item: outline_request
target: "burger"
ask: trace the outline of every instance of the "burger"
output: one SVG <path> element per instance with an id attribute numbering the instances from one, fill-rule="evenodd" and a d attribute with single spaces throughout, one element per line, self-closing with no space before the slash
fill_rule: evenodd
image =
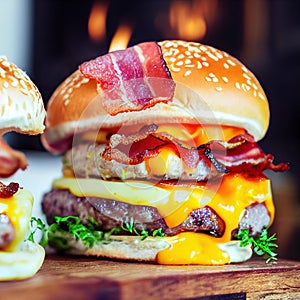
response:
<path id="1" fill-rule="evenodd" d="M 126 49 L 112 52 L 83 63 L 56 88 L 47 105 L 46 129 L 41 138 L 45 148 L 52 152 L 63 156 L 62 176 L 53 182 L 52 190 L 44 195 L 42 205 L 49 227 L 48 235 L 50 246 L 67 253 L 96 256 L 122 260 L 155 262 L 161 264 L 192 264 L 219 265 L 248 260 L 252 255 L 253 247 L 266 239 L 266 231 L 274 220 L 274 207 L 271 191 L 270 181 L 264 173 L 265 170 L 284 171 L 289 165 L 282 163 L 274 166 L 272 155 L 264 153 L 257 143 L 266 133 L 270 118 L 267 97 L 255 76 L 239 61 L 225 52 L 203 44 L 176 40 L 141 43 Z M 274 258 L 272 248 L 275 243 L 270 243 L 269 253 Z"/>
<path id="2" fill-rule="evenodd" d="M 29 191 L 20 187 L 18 183 L 12 182 L 5 183 L 3 180 L 7 180 L 19 169 L 25 170 L 28 164 L 25 155 L 19 151 L 13 149 L 3 140 L 3 135 L 8 132 L 13 131 L 24 134 L 34 135 L 42 133 L 44 129 L 45 110 L 41 96 L 37 88 L 26 74 L 15 65 L 7 61 L 6 57 L 0 56 L 0 112 L 1 116 L 0 123 L 0 178 L 2 178 L 0 182 L 0 281 L 29 278 L 39 270 L 43 262 L 45 253 L 44 248 L 37 244 L 26 239 L 30 225 L 33 203 L 33 196 Z"/>

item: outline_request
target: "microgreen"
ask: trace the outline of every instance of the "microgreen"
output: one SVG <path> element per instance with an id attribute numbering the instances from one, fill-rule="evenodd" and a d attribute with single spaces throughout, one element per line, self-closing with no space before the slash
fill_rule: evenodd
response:
<path id="1" fill-rule="evenodd" d="M 143 240 L 150 236 L 155 237 L 163 237 L 164 235 L 161 228 L 154 230 L 151 235 L 146 229 L 140 231 L 136 229 L 133 218 L 130 218 L 129 222 L 124 222 L 121 227 L 116 227 L 105 233 L 100 230 L 100 225 L 94 218 L 90 218 L 87 223 L 83 224 L 78 216 L 74 216 L 61 217 L 55 216 L 54 221 L 47 229 L 43 221 L 33 217 L 31 220 L 31 232 L 28 238 L 29 240 L 34 241 L 34 235 L 38 229 L 42 231 L 42 237 L 40 243 L 44 248 L 48 244 L 60 250 L 65 250 L 69 248 L 69 241 L 68 237 L 73 236 L 76 241 L 80 240 L 85 247 L 92 248 L 96 242 L 109 242 L 112 235 L 120 233 L 122 231 L 126 231 L 137 236 L 142 240 Z"/>
<path id="2" fill-rule="evenodd" d="M 134 223 L 134 219 L 132 218 L 130 218 L 129 223 L 125 222 L 121 227 L 124 231 L 127 231 L 140 237 L 141 240 L 143 240 L 150 236 L 155 237 L 162 237 L 165 235 L 162 230 L 162 228 L 157 229 L 152 232 L 152 234 L 145 230 L 144 229 L 140 231 L 137 230 Z"/>
<path id="3" fill-rule="evenodd" d="M 277 253 L 274 252 L 278 245 L 273 242 L 277 240 L 275 234 L 268 236 L 268 231 L 267 229 L 263 229 L 260 235 L 256 238 L 250 236 L 249 230 L 245 229 L 238 231 L 237 238 L 241 241 L 239 246 L 243 247 L 252 244 L 254 252 L 258 255 L 260 256 L 264 255 L 268 256 L 266 261 L 267 263 L 271 261 L 272 260 L 277 260 Z"/>
<path id="4" fill-rule="evenodd" d="M 39 244 L 44 247 L 46 246 L 48 242 L 46 225 L 42 220 L 38 218 L 32 217 L 30 223 L 30 233 L 28 239 L 29 240 L 33 242 L 35 242 L 34 240 L 34 236 L 37 231 L 38 230 L 40 230 L 42 232 L 42 236 L 40 240 Z"/>

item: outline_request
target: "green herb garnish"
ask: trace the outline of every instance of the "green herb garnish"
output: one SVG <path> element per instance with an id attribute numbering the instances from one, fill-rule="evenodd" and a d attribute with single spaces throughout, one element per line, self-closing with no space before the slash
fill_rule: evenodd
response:
<path id="1" fill-rule="evenodd" d="M 256 238 L 250 236 L 249 230 L 245 229 L 238 231 L 237 238 L 241 241 L 239 246 L 243 247 L 248 245 L 251 244 L 253 245 L 253 249 L 256 254 L 260 256 L 265 255 L 268 257 L 266 261 L 266 263 L 268 263 L 272 260 L 277 260 L 277 253 L 274 252 L 278 245 L 273 242 L 277 240 L 277 239 L 274 234 L 269 237 L 268 236 L 268 231 L 267 229 L 263 229 L 260 235 Z"/>
<path id="2" fill-rule="evenodd" d="M 129 223 L 124 223 L 121 228 L 125 231 L 127 231 L 140 237 L 141 240 L 143 240 L 150 236 L 155 237 L 162 237 L 165 235 L 162 231 L 162 228 L 157 229 L 152 232 L 152 234 L 151 234 L 146 230 L 144 230 L 138 231 L 135 226 L 133 217 L 132 219 L 131 217 Z"/>
<path id="3" fill-rule="evenodd" d="M 48 242 L 46 225 L 42 220 L 38 218 L 32 217 L 30 223 L 31 230 L 28 238 L 29 241 L 34 242 L 34 236 L 38 229 L 39 230 L 42 232 L 42 236 L 40 241 L 39 244 L 44 247 L 46 246 Z"/>
<path id="4" fill-rule="evenodd" d="M 116 227 L 105 233 L 101 231 L 98 223 L 94 218 L 90 218 L 87 223 L 83 224 L 80 219 L 76 216 L 59 217 L 55 215 L 54 222 L 47 228 L 43 221 L 33 217 L 31 220 L 31 232 L 28 238 L 29 240 L 34 241 L 34 235 L 37 230 L 42 230 L 42 237 L 40 243 L 43 247 L 49 245 L 59 250 L 66 250 L 70 248 L 70 237 L 74 237 L 75 241 L 80 240 L 85 247 L 92 248 L 96 242 L 109 242 L 112 235 L 120 233 L 122 230 L 127 231 L 138 236 L 142 240 L 143 240 L 150 236 L 155 237 L 162 237 L 166 234 L 162 233 L 162 228 L 153 231 L 152 234 L 145 230 L 138 231 L 135 227 L 133 218 L 130 218 L 129 223 L 125 222 L 121 227 Z"/>
<path id="5" fill-rule="evenodd" d="M 55 222 L 49 226 L 48 230 L 49 234 L 55 233 L 57 231 L 64 231 L 74 236 L 76 241 L 81 240 L 84 245 L 89 248 L 92 248 L 96 242 L 98 242 L 104 239 L 104 232 L 99 230 L 99 224 L 91 217 L 87 223 L 83 225 L 79 217 L 73 216 L 61 217 L 55 216 L 54 218 Z"/>

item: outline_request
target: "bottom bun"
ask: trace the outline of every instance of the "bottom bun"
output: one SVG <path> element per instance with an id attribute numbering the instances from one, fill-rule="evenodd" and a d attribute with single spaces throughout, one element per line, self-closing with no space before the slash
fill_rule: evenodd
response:
<path id="1" fill-rule="evenodd" d="M 148 237 L 143 240 L 135 236 L 110 236 L 109 239 L 95 244 L 90 248 L 85 247 L 80 240 L 76 240 L 70 235 L 68 236 L 64 235 L 63 237 L 67 243 L 63 252 L 74 255 L 80 255 L 100 257 L 114 259 L 132 261 L 150 262 L 155 263 L 157 262 L 157 254 L 161 251 L 171 246 L 176 241 L 176 237 L 162 237 L 164 238 Z M 252 249 L 251 245 L 244 247 L 240 247 L 240 241 L 232 241 L 217 245 L 223 251 L 228 253 L 230 261 L 230 263 L 236 263 L 245 261 L 251 258 L 252 254 Z M 59 239 L 63 236 L 55 236 Z"/>
<path id="2" fill-rule="evenodd" d="M 44 248 L 37 244 L 27 240 L 22 243 L 15 251 L 11 252 L 6 252 L 0 251 L 0 281 L 19 280 L 28 278 L 33 276 L 41 267 L 45 257 L 45 252 Z"/>

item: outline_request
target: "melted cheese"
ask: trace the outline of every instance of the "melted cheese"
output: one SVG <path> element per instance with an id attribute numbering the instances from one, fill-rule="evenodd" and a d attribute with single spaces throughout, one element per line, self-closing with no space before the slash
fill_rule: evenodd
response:
<path id="1" fill-rule="evenodd" d="M 167 124 L 165 125 L 159 125 L 157 133 L 162 132 L 166 132 L 170 135 L 191 146 L 198 146 L 202 144 L 205 144 L 212 140 L 221 140 L 228 141 L 235 136 L 245 133 L 245 130 L 241 128 L 226 126 L 206 125 L 202 125 L 196 124 L 198 125 L 188 124 Z"/>
<path id="2" fill-rule="evenodd" d="M 205 143 L 209 142 L 211 140 L 223 140 L 227 141 L 237 135 L 245 133 L 244 129 L 236 127 L 224 126 L 209 125 L 191 124 L 159 124 L 156 133 L 167 133 L 175 138 L 192 146 L 198 146 Z M 138 128 L 135 126 L 127 126 L 120 129 L 118 128 L 107 130 L 91 131 L 85 132 L 77 136 L 77 141 L 82 140 L 95 142 L 100 143 L 107 143 L 110 135 L 118 132 L 124 134 L 129 134 L 133 132 L 137 132 Z"/>
<path id="3" fill-rule="evenodd" d="M 221 250 L 218 246 L 216 242 L 216 238 L 202 233 L 185 232 L 179 234 L 173 238 L 170 242 L 170 246 L 165 250 L 159 251 L 157 258 L 158 263 L 163 264 L 184 264 L 221 265 L 229 263 L 230 259 L 228 253 Z"/>
<path id="4" fill-rule="evenodd" d="M 225 234 L 219 238 L 212 237 L 205 234 L 188 232 L 179 234 L 171 239 L 170 247 L 158 253 L 158 262 L 162 264 L 223 264 L 229 262 L 228 253 L 216 245 L 228 243 L 231 239 L 231 231 L 237 228 L 244 211 L 250 205 L 256 203 L 265 203 L 270 215 L 272 223 L 274 216 L 274 207 L 271 194 L 270 181 L 264 177 L 257 179 L 248 179 L 240 175 L 237 174 L 233 175 L 226 175 L 220 182 L 192 185 L 192 186 L 153 184 L 145 182 L 130 181 L 126 182 L 116 182 L 91 179 L 62 178 L 57 180 L 53 183 L 53 188 L 64 189 L 68 189 L 78 197 L 89 196 L 101 197 L 126 202 L 132 204 L 150 205 L 156 207 L 170 228 L 181 224 L 194 209 L 209 206 L 226 222 Z"/>
<path id="5" fill-rule="evenodd" d="M 13 251 L 23 240 L 28 230 L 28 228 L 31 217 L 33 202 L 33 197 L 31 193 L 27 190 L 23 189 L 19 189 L 17 193 L 11 197 L 7 198 L 0 198 L 0 213 L 5 214 L 9 217 L 12 224 L 15 229 L 15 239 L 8 247 L 5 251 Z"/>
<path id="6" fill-rule="evenodd" d="M 173 165 L 177 166 L 178 167 L 180 166 L 182 161 L 171 147 L 166 146 L 161 149 L 161 150 L 157 156 L 153 158 L 147 159 L 145 160 L 146 166 L 147 169 L 149 174 L 151 174 L 155 176 L 163 176 L 168 173 L 169 168 Z"/>

